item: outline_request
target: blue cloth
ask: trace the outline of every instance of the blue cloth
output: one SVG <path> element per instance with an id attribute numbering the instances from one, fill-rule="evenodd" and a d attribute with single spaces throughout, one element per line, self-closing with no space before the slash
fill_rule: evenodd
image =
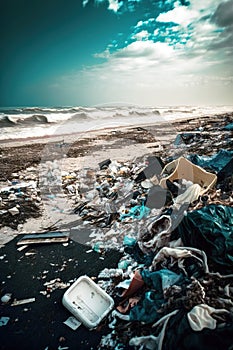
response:
<path id="1" fill-rule="evenodd" d="M 161 314 L 157 312 L 157 311 L 165 301 L 163 294 L 164 290 L 180 281 L 184 279 L 184 277 L 173 272 L 167 269 L 160 269 L 162 270 L 152 272 L 147 269 L 141 271 L 141 275 L 143 280 L 150 290 L 146 292 L 137 305 L 133 307 L 130 311 L 130 319 L 140 321 L 146 323 L 150 323 L 154 322 L 161 317 Z"/>

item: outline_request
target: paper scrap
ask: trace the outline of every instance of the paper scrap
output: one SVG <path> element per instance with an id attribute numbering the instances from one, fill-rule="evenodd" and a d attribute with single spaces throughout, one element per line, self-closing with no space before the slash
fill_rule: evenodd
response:
<path id="1" fill-rule="evenodd" d="M 63 322 L 65 324 L 73 330 L 76 330 L 82 323 L 75 318 L 76 317 L 70 316 L 67 320 Z"/>

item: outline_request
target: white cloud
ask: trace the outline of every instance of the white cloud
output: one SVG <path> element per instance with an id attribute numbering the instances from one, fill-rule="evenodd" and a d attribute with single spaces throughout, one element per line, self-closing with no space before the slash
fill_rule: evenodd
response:
<path id="1" fill-rule="evenodd" d="M 95 0 L 95 4 L 98 4 L 96 5 L 106 2 L 108 3 L 108 9 L 113 11 L 113 12 L 117 13 L 120 8 L 122 7 L 123 3 L 123 1 L 113 0 Z M 84 0 L 82 1 L 83 7 L 84 7 L 88 4 L 89 0 Z"/>
<path id="2" fill-rule="evenodd" d="M 156 19 L 157 22 L 172 22 L 176 23 L 180 25 L 186 26 L 193 22 L 195 20 L 199 18 L 199 12 L 195 10 L 190 10 L 188 7 L 182 6 L 178 7 L 175 7 L 174 9 L 167 12 L 161 13 Z"/>
<path id="3" fill-rule="evenodd" d="M 75 92 L 76 85 L 79 93 L 93 96 L 93 103 L 110 99 L 130 101 L 141 104 L 160 104 L 185 103 L 189 104 L 210 103 L 232 103 L 233 87 L 233 72 L 231 51 L 214 49 L 213 44 L 226 45 L 226 40 L 230 41 L 232 37 L 227 31 L 228 36 L 222 37 L 217 25 L 221 23 L 230 23 L 229 17 L 226 12 L 224 7 L 217 7 L 223 2 L 219 0 L 191 0 L 190 6 L 180 6 L 177 2 L 174 9 L 165 13 L 161 13 L 157 18 L 141 19 L 135 26 L 133 32 L 129 38 L 135 42 L 125 40 L 125 47 L 112 52 L 109 45 L 103 53 L 94 55 L 105 60 L 102 64 L 98 64 L 84 69 L 66 79 L 67 86 L 72 85 Z M 126 7 L 115 1 L 106 0 L 109 6 L 109 10 L 117 12 Z M 165 24 L 173 21 L 173 26 Z M 211 20 L 215 12 L 215 21 Z M 232 0 L 228 1 L 229 5 Z"/>
<path id="4" fill-rule="evenodd" d="M 114 100 L 129 102 L 139 104 L 161 105 L 178 104 L 217 104 L 232 103 L 230 99 L 233 93 L 233 72 L 225 70 L 224 74 L 220 71 L 215 69 L 215 63 L 210 61 L 206 63 L 206 54 L 188 58 L 180 54 L 167 44 L 163 43 L 154 43 L 151 41 L 138 41 L 114 54 L 110 54 L 104 63 L 89 67 L 80 71 L 64 78 L 60 85 L 67 86 L 67 91 L 71 92 L 74 96 L 88 96 L 89 103 L 95 103 L 106 102 Z"/>
<path id="5" fill-rule="evenodd" d="M 88 4 L 89 0 L 83 0 L 82 5 L 83 3 L 83 7 L 84 7 Z"/>
<path id="6" fill-rule="evenodd" d="M 133 40 L 135 38 L 137 40 L 148 39 L 149 33 L 147 30 L 143 30 L 137 33 L 132 36 Z"/>
<path id="7" fill-rule="evenodd" d="M 144 0 L 126 0 L 122 1 L 114 0 L 94 0 L 94 3 L 97 5 L 103 3 L 108 3 L 108 9 L 114 12 L 114 13 L 118 13 L 118 11 L 124 7 L 124 8 L 123 12 L 128 11 L 133 11 L 135 8 L 135 4 L 138 3 L 142 2 Z M 88 4 L 89 0 L 84 0 L 82 2 L 84 8 L 87 4 Z"/>
<path id="8" fill-rule="evenodd" d="M 109 4 L 108 8 L 109 10 L 113 10 L 115 13 L 120 9 L 123 4 L 122 0 L 121 2 L 118 2 L 118 0 L 108 0 Z"/>
<path id="9" fill-rule="evenodd" d="M 154 21 L 155 23 L 155 19 L 153 18 L 149 18 L 148 20 L 142 21 L 143 20 L 138 21 L 138 22 L 135 27 L 136 28 L 143 26 L 147 26 L 153 23 Z"/>
<path id="10" fill-rule="evenodd" d="M 142 20 L 138 21 L 138 22 L 135 27 L 137 27 L 135 28 L 139 27 L 143 25 L 143 21 Z"/>
<path id="11" fill-rule="evenodd" d="M 154 42 L 150 40 L 144 41 L 139 41 L 139 40 L 130 44 L 126 47 L 120 50 L 119 50 L 112 54 L 111 58 L 130 58 L 130 59 L 139 57 L 143 58 L 143 64 L 146 65 L 148 59 L 150 61 L 156 60 L 154 61 L 168 59 L 175 56 L 175 53 L 172 47 L 165 43 L 158 42 Z M 132 63 L 133 65 L 133 60 Z"/>

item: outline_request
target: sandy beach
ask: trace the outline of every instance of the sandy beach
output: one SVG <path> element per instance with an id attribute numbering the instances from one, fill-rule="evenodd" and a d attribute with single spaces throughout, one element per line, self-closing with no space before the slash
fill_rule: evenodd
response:
<path id="1" fill-rule="evenodd" d="M 1 188 L 26 181 L 41 181 L 40 166 L 47 162 L 57 162 L 59 170 L 68 177 L 72 173 L 85 170 L 86 175 L 88 170 L 97 171 L 99 163 L 107 159 L 116 160 L 120 162 L 139 163 L 149 156 L 158 156 L 165 162 L 171 157 L 185 156 L 189 154 L 212 155 L 222 149 L 231 150 L 233 142 L 232 133 L 223 129 L 227 125 L 233 122 L 233 114 L 228 113 L 214 116 L 183 120 L 161 124 L 120 127 L 104 130 L 93 131 L 86 134 L 75 134 L 54 138 L 37 138 L 5 142 L 0 144 L 0 182 Z M 71 228 L 77 224 L 76 219 L 71 213 L 74 204 L 67 192 L 58 194 L 62 200 L 66 199 L 65 209 L 61 211 L 52 209 L 48 210 L 47 203 L 40 199 L 38 210 L 33 211 L 23 218 L 23 223 L 17 221 L 17 215 L 12 217 L 14 224 L 10 223 L 0 228 L 0 242 L 2 251 L 1 256 L 7 255 L 10 263 L 11 256 L 17 248 L 16 244 L 18 235 L 60 229 Z M 103 263 L 93 266 L 93 261 L 97 261 L 102 256 L 97 256 L 94 250 L 88 257 L 90 263 L 86 264 L 87 249 L 91 247 L 85 245 L 86 240 L 79 239 L 78 242 L 70 241 L 69 250 L 61 246 L 40 247 L 44 253 L 43 269 L 47 270 L 46 264 L 56 263 L 49 258 L 49 253 L 52 249 L 55 257 L 59 252 L 65 261 L 75 259 L 74 249 L 79 249 L 79 263 L 80 269 L 78 274 L 89 274 L 95 279 L 102 268 L 116 267 L 120 256 L 120 251 L 116 251 L 111 255 L 111 247 L 107 246 L 107 255 L 102 255 Z M 86 341 L 89 331 L 80 328 L 80 349 L 97 349 L 101 333 L 91 332 L 91 342 Z M 216 190 L 210 191 L 211 198 L 210 203 L 218 203 L 233 207 L 232 190 L 216 197 Z M 16 275 L 7 286 L 13 289 L 19 283 L 20 271 L 15 272 L 10 268 L 16 269 L 14 264 L 6 269 L 8 275 Z M 175 144 L 178 135 L 183 133 L 191 135 L 195 133 L 195 141 L 184 144 Z M 74 345 L 77 340 L 74 335 L 63 331 L 60 324 L 58 328 L 61 336 L 66 333 L 70 349 L 74 349 Z M 69 271 L 65 268 L 62 278 L 66 280 L 72 277 L 73 263 L 69 263 Z M 12 343 L 9 348 L 8 340 L 4 337 L 4 345 L 1 349 L 15 349 Z M 24 350 L 32 346 L 32 341 L 28 334 L 28 342 L 24 339 Z M 35 250 L 38 263 L 42 264 L 42 259 L 39 255 L 40 246 Z M 51 347 L 57 346 L 63 342 L 60 337 Z M 57 318 L 49 305 L 47 301 L 47 306 L 54 318 Z M 24 253 L 17 252 L 18 259 L 23 259 Z M 61 298 L 62 290 L 58 290 L 57 298 Z M 40 184 L 36 195 L 41 196 Z M 33 264 L 36 275 L 38 267 Z M 49 343 L 50 338 L 47 334 L 45 338 Z M 40 340 L 41 347 L 47 345 Z M 52 200 L 53 206 L 57 199 Z M 52 299 L 56 303 L 54 295 Z M 2 291 L 7 289 L 3 286 Z M 59 264 L 62 264 L 59 257 Z M 24 297 L 21 292 L 20 297 Z M 11 310 L 10 314 L 14 317 Z"/>
<path id="2" fill-rule="evenodd" d="M 62 162 L 60 165 L 63 172 L 77 170 L 84 167 L 97 169 L 98 163 L 107 158 L 123 161 L 131 160 L 150 154 L 155 154 L 158 156 L 165 157 L 172 154 L 173 150 L 173 143 L 177 135 L 182 132 L 192 132 L 192 130 L 200 128 L 202 131 L 206 127 L 208 133 L 213 132 L 211 127 L 216 125 L 219 127 L 232 119 L 232 115 L 225 114 L 221 116 L 200 118 L 185 120 L 178 120 L 174 122 L 155 123 L 154 125 L 146 125 L 123 127 L 118 127 L 101 130 L 93 130 L 86 133 L 77 133 L 66 135 L 25 139 L 2 141 L 0 145 L 0 176 L 1 186 L 5 185 L 14 178 L 15 173 L 35 166 L 34 173 L 38 179 L 40 162 L 57 159 Z M 0 228 L 1 240 L 1 244 L 8 240 L 12 233 L 5 228 Z M 22 230 L 28 232 L 28 230 L 36 231 L 40 230 L 39 224 L 27 223 Z M 199 152 L 208 154 L 208 149 L 205 147 Z M 215 151 L 221 148 L 221 142 L 215 149 Z M 46 219 L 45 227 L 51 225 Z M 42 220 L 44 223 L 44 218 L 42 213 Z M 214 150 L 210 147 L 209 152 Z M 56 222 L 57 217 L 52 221 Z"/>
<path id="3" fill-rule="evenodd" d="M 184 155 L 190 153 L 203 154 L 207 155 L 215 153 L 224 148 L 230 149 L 232 146 L 232 141 L 226 143 L 224 139 L 226 133 L 221 130 L 223 126 L 231 122 L 233 117 L 231 113 L 225 113 L 220 115 L 195 118 L 182 119 L 172 122 L 156 123 L 151 125 L 147 125 L 120 127 L 96 130 L 92 130 L 86 133 L 77 133 L 66 135 L 34 138 L 4 141 L 0 145 L 0 181 L 1 187 L 8 185 L 14 178 L 17 173 L 22 171 L 22 182 L 24 176 L 27 176 L 27 169 L 33 167 L 33 178 L 38 180 L 40 165 L 44 162 L 58 160 L 61 172 L 70 172 L 79 170 L 85 168 L 97 169 L 100 162 L 108 158 L 124 162 L 139 159 L 149 155 L 155 155 L 164 159 L 169 156 Z M 50 226 L 62 217 L 62 222 L 66 223 L 70 221 L 70 216 L 63 213 L 58 213 L 54 212 L 52 218 L 43 208 L 39 218 L 27 220 L 24 224 L 19 226 L 20 232 L 40 232 L 43 228 Z M 191 133 L 194 131 L 203 135 L 203 142 L 197 146 L 195 142 L 192 146 L 178 148 L 174 145 L 174 141 L 179 133 Z M 7 226 L 0 229 L 0 241 L 1 245 L 8 241 L 18 233 Z"/>

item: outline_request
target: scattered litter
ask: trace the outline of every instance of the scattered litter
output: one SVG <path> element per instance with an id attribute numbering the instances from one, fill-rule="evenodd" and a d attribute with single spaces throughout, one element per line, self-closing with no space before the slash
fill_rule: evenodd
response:
<path id="1" fill-rule="evenodd" d="M 49 298 L 52 290 L 70 287 L 63 295 L 62 303 L 75 317 L 71 316 L 64 323 L 72 329 L 76 329 L 82 324 L 91 329 L 96 327 L 105 317 L 109 317 L 109 330 L 113 332 L 103 337 L 98 349 L 125 349 L 129 345 L 151 348 L 157 347 L 169 350 L 180 347 L 182 336 L 187 344 L 192 343 L 192 337 L 207 344 L 206 333 L 202 333 L 203 325 L 210 325 L 208 332 L 211 337 L 221 339 L 230 346 L 224 330 L 227 324 L 232 338 L 232 300 L 233 296 L 232 269 L 232 208 L 233 204 L 232 187 L 232 123 L 226 128 L 216 120 L 214 127 L 202 119 L 197 130 L 187 131 L 177 136 L 175 142 L 166 149 L 162 147 L 159 152 L 160 156 L 146 157 L 128 162 L 122 162 L 108 159 L 100 163 L 97 170 L 85 169 L 83 176 L 79 171 L 65 174 L 62 178 L 63 196 L 67 196 L 73 203 L 73 213 L 77 218 L 76 223 L 85 230 L 87 225 L 93 225 L 86 242 L 91 248 L 86 253 L 96 252 L 102 255 L 98 258 L 104 260 L 105 249 L 117 248 L 124 254 L 116 269 L 105 269 L 92 279 L 82 275 L 77 281 L 71 280 L 66 284 L 59 277 L 43 284 L 47 288 L 39 293 Z M 0 213 L 4 225 L 18 227 L 28 217 L 39 215 L 40 199 L 35 191 L 37 183 L 31 186 L 20 184 L 19 176 L 15 174 L 16 178 L 9 187 L 1 190 Z M 54 232 L 47 232 L 24 236 L 16 245 L 22 245 L 17 251 L 25 249 L 28 244 L 60 242 L 67 246 L 69 237 L 61 237 Z M 223 310 L 223 314 L 210 318 L 205 312 Z M 32 298 L 12 302 L 13 306 L 36 300 Z M 65 269 L 67 261 L 57 269 L 56 273 Z M 47 199 L 56 199 L 56 195 L 50 192 Z M 38 279 L 46 279 L 48 271 L 43 271 L 43 275 Z M 185 122 L 185 127 L 189 129 L 193 122 Z M 226 150 L 219 150 L 223 146 L 229 149 L 226 160 Z M 56 230 L 55 224 L 46 229 Z M 31 256 L 34 252 L 27 252 L 25 256 Z M 49 266 L 60 266 L 51 262 Z M 198 339 L 195 330 L 201 335 Z M 69 348 L 59 346 L 60 350 Z M 224 271 L 230 275 L 221 275 Z M 217 349 L 213 340 L 213 349 Z M 213 324 L 216 328 L 212 334 Z M 207 323 L 202 321 L 208 317 Z M 201 342 L 199 348 L 204 348 Z M 115 304 L 116 309 L 111 313 Z"/>
<path id="2" fill-rule="evenodd" d="M 67 320 L 63 322 L 65 324 L 73 330 L 76 330 L 82 323 L 75 318 L 74 316 L 70 316 Z"/>
<path id="3" fill-rule="evenodd" d="M 37 187 L 37 181 L 17 182 L 13 181 L 11 186 L 4 187 L 0 188 L 0 214 L 1 218 L 0 223 L 0 228 L 6 226 L 10 227 L 13 229 L 17 230 L 19 224 L 23 224 L 27 219 L 32 217 L 37 219 L 41 214 L 41 199 L 38 194 L 39 190 Z"/>
<path id="4" fill-rule="evenodd" d="M 200 185 L 203 188 L 200 194 L 204 194 L 207 191 L 214 186 L 217 180 L 217 176 L 214 174 L 206 171 L 200 167 L 195 165 L 184 157 L 181 157 L 169 163 L 163 168 L 162 175 L 171 174 L 161 179 L 160 184 L 162 187 L 166 187 L 166 180 L 172 181 L 176 179 L 184 179 Z"/>
<path id="5" fill-rule="evenodd" d="M 29 299 L 16 300 L 15 299 L 11 305 L 12 306 L 16 306 L 25 304 L 35 302 L 36 299 L 34 298 L 27 298 Z"/>

